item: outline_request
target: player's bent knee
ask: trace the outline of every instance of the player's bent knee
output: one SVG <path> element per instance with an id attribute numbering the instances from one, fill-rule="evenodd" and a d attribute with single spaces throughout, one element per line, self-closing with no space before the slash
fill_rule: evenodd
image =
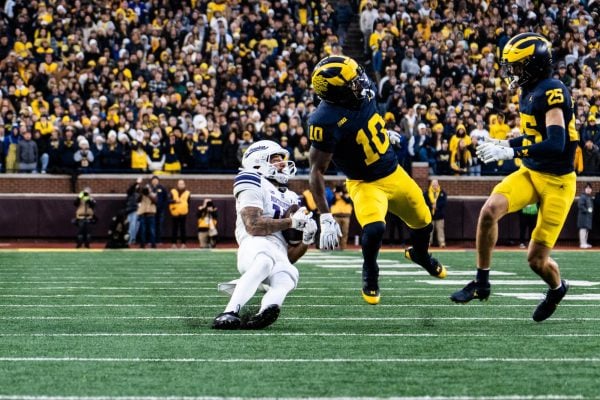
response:
<path id="1" fill-rule="evenodd" d="M 487 201 L 484 205 L 481 210 L 479 219 L 484 223 L 491 223 L 496 221 L 505 214 L 506 210 L 502 205 L 492 201 Z"/>
<path id="2" fill-rule="evenodd" d="M 251 269 L 256 271 L 266 276 L 270 274 L 273 268 L 274 264 L 273 258 L 264 253 L 258 253 L 252 263 Z"/>
<path id="3" fill-rule="evenodd" d="M 277 272 L 270 277 L 269 282 L 269 286 L 276 289 L 281 289 L 289 291 L 293 290 L 297 285 L 299 277 L 298 270 L 293 266 L 290 268 Z"/>
<path id="4" fill-rule="evenodd" d="M 530 252 L 527 257 L 527 261 L 530 268 L 535 272 L 540 271 L 543 269 L 548 259 L 549 258 L 545 255 L 534 251 L 535 252 Z"/>
<path id="5" fill-rule="evenodd" d="M 363 228 L 363 239 L 366 241 L 379 241 L 382 239 L 385 232 L 385 222 L 375 222 L 365 225 Z"/>

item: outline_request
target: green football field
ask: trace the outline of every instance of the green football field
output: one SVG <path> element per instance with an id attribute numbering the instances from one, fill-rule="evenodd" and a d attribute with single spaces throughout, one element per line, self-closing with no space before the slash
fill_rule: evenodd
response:
<path id="1" fill-rule="evenodd" d="M 287 299 L 278 322 L 264 331 L 215 332 L 209 328 L 212 318 L 222 310 L 228 298 L 216 290 L 217 283 L 236 278 L 235 251 L 68 251 L 50 252 L 0 251 L 0 400 L 142 399 L 235 397 L 240 398 L 320 398 L 485 399 L 600 399 L 600 252 L 554 252 L 571 289 L 553 317 L 541 324 L 531 321 L 531 314 L 546 287 L 527 267 L 525 252 L 495 252 L 491 300 L 463 305 L 451 304 L 448 295 L 465 284 L 474 274 L 474 252 L 468 251 L 439 252 L 435 254 L 450 270 L 445 281 L 429 277 L 421 269 L 405 261 L 400 252 L 387 251 L 380 254 L 382 301 L 378 306 L 365 305 L 359 295 L 361 257 L 358 252 L 308 253 L 298 264 L 301 276 L 299 286 Z"/>

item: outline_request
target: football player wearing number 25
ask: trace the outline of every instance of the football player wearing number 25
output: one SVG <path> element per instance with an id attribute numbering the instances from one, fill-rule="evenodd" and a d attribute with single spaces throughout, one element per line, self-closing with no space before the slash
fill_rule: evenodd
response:
<path id="1" fill-rule="evenodd" d="M 357 62 L 349 57 L 336 55 L 325 57 L 315 66 L 311 79 L 313 89 L 322 101 L 309 118 L 310 156 L 310 188 L 320 213 L 321 234 L 319 243 L 322 250 L 332 250 L 339 245 L 340 230 L 329 209 L 325 195 L 325 172 L 332 161 L 347 177 L 346 185 L 354 204 L 356 217 L 362 228 L 362 238 L 363 268 L 362 297 L 368 304 L 379 304 L 380 294 L 378 282 L 379 270 L 377 260 L 385 229 L 385 217 L 388 210 L 400 218 L 411 228 L 412 246 L 405 250 L 405 257 L 420 265 L 432 276 L 443 278 L 447 275 L 445 267 L 429 254 L 429 238 L 432 227 L 432 217 L 418 184 L 398 165 L 396 156 L 390 145 L 400 140 L 399 133 L 386 130 L 384 120 L 376 108 L 373 85 Z"/>
<path id="2" fill-rule="evenodd" d="M 458 303 L 465 303 L 473 299 L 486 300 L 490 294 L 489 269 L 491 265 L 492 251 L 498 236 L 498 220 L 508 213 L 515 212 L 532 203 L 540 203 L 537 223 L 529 243 L 527 259 L 530 268 L 548 284 L 549 288 L 544 299 L 535 309 L 532 316 L 533 320 L 539 322 L 551 316 L 568 290 L 568 283 L 562 280 L 557 262 L 549 256 L 561 231 L 576 194 L 576 176 L 574 170 L 574 157 L 579 135 L 575 128 L 572 99 L 566 86 L 559 80 L 551 78 L 552 66 L 551 44 L 545 37 L 534 33 L 522 33 L 511 38 L 504 47 L 500 61 L 504 77 L 509 79 L 511 88 L 520 87 L 519 106 L 522 136 L 506 141 L 491 140 L 478 146 L 477 155 L 486 163 L 518 157 L 524 160 L 521 168 L 505 178 L 496 186 L 480 211 L 476 237 L 477 259 L 477 278 L 450 296 L 451 300 Z"/>

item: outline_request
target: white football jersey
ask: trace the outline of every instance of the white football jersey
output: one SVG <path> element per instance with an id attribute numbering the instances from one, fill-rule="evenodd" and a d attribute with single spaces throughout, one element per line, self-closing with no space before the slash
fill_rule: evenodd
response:
<path id="1" fill-rule="evenodd" d="M 297 194 L 289 189 L 279 188 L 254 170 L 244 170 L 239 172 L 234 181 L 233 189 L 233 193 L 236 198 L 236 213 L 237 213 L 235 234 L 237 243 L 240 245 L 247 237 L 252 237 L 246 230 L 241 217 L 241 210 L 248 206 L 260 208 L 263 212 L 263 216 L 276 219 L 282 217 L 291 205 L 295 204 L 299 205 L 299 198 Z M 287 249 L 287 244 L 283 236 L 282 232 L 277 232 L 267 236 L 267 239 L 273 241 L 279 245 L 283 244 Z"/>

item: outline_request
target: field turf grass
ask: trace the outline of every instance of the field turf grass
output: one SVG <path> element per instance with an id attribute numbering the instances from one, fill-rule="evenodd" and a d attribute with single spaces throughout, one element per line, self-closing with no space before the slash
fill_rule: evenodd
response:
<path id="1" fill-rule="evenodd" d="M 473 278 L 474 252 L 439 252 L 435 255 L 449 267 L 449 276 L 441 282 L 404 260 L 401 252 L 387 251 L 380 254 L 382 303 L 376 307 L 364 304 L 359 294 L 361 258 L 359 252 L 310 253 L 298 263 L 301 276 L 299 287 L 288 297 L 278 322 L 264 331 L 217 332 L 209 328 L 211 320 L 223 309 L 228 297 L 216 291 L 217 283 L 236 278 L 235 251 L 74 251 L 50 252 L 0 251 L 0 399 L 38 400 L 92 398 L 108 400 L 116 398 L 151 399 L 182 397 L 292 398 L 323 397 L 350 398 L 379 397 L 457 399 L 600 399 L 600 253 L 568 251 L 553 253 L 572 289 L 552 318 L 542 323 L 534 323 L 530 316 L 546 287 L 527 267 L 525 252 L 495 252 L 490 301 L 453 305 L 447 296 Z"/>

